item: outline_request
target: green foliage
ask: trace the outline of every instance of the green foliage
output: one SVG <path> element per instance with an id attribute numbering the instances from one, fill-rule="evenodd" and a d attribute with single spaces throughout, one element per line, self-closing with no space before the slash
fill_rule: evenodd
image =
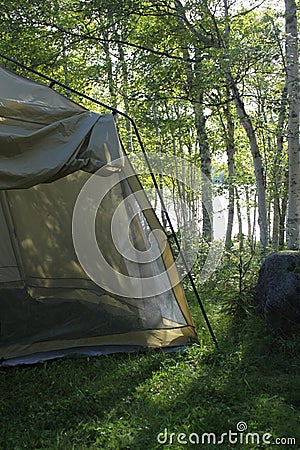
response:
<path id="1" fill-rule="evenodd" d="M 268 200 L 272 203 L 274 186 L 282 197 L 286 194 L 282 177 L 286 163 L 285 155 L 276 156 L 276 139 L 281 93 L 284 82 L 284 67 L 280 45 L 282 32 L 282 22 L 273 11 L 264 8 L 241 14 L 234 9 L 226 19 L 220 5 L 215 2 L 184 2 L 192 28 L 186 25 L 172 2 L 123 0 L 119 2 L 91 0 L 87 1 L 53 0 L 44 2 L 23 0 L 6 2 L 1 5 L 1 25 L 0 32 L 2 52 L 16 59 L 100 100 L 124 110 L 134 117 L 140 129 L 148 151 L 158 150 L 171 154 L 189 155 L 199 159 L 193 105 L 200 101 L 205 111 L 207 120 L 205 124 L 209 146 L 212 151 L 214 171 L 224 173 L 224 162 L 227 133 L 222 110 L 225 105 L 226 70 L 230 67 L 242 91 L 243 98 L 257 129 L 259 145 L 265 157 L 267 184 L 270 189 Z M 248 140 L 234 112 L 236 150 L 235 154 L 236 180 L 228 180 L 224 177 L 224 192 L 233 182 L 238 186 L 256 187 Z M 193 27 L 201 34 L 218 44 L 220 49 L 204 45 L 193 31 Z M 128 139 L 129 128 L 120 123 L 121 135 Z M 230 25 L 230 39 L 225 39 L 226 25 Z M 84 101 L 84 106 L 95 109 L 95 105 Z M 280 167 L 280 182 L 276 167 Z M 221 47 L 226 40 L 226 48 Z"/>
<path id="2" fill-rule="evenodd" d="M 260 265 L 260 256 L 258 248 L 253 248 L 247 244 L 241 247 L 240 243 L 237 239 L 232 245 L 230 251 L 225 250 L 220 266 L 209 281 L 210 285 L 206 287 L 214 292 L 214 298 L 220 301 L 222 308 L 239 322 L 243 320 L 247 314 L 253 311 L 252 289 L 257 278 Z"/>

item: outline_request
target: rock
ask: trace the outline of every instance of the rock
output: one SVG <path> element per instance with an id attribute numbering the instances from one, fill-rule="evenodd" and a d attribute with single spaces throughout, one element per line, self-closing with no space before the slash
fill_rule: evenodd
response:
<path id="1" fill-rule="evenodd" d="M 280 330 L 287 333 L 297 325 L 296 328 L 300 327 L 300 252 L 296 251 L 286 251 L 275 253 L 268 256 L 260 269 L 258 282 L 254 289 L 254 296 L 261 306 L 265 317 L 270 326 L 275 330 Z"/>

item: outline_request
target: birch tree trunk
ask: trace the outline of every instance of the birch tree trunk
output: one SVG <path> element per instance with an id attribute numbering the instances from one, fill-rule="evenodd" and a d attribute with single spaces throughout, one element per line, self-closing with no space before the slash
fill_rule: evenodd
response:
<path id="1" fill-rule="evenodd" d="M 203 174 L 202 185 L 202 210 L 203 222 L 202 231 L 203 237 L 207 242 L 211 242 L 214 238 L 213 234 L 214 230 L 213 223 L 213 205 L 211 175 L 211 156 L 206 129 L 206 118 L 204 113 L 203 98 L 203 93 L 201 65 L 201 48 L 194 46 L 196 61 L 193 65 L 188 61 L 189 57 L 189 51 L 183 45 L 182 49 L 183 55 L 187 62 L 186 66 L 187 86 L 188 90 L 192 96 L 191 102 L 194 110 L 197 146 L 200 154 L 201 170 Z M 179 24 L 190 29 L 199 39 L 197 31 L 186 18 L 185 9 L 180 0 L 175 0 L 175 7 Z M 206 41 L 206 37 L 202 35 L 200 41 Z M 209 39 L 207 40 L 211 43 Z"/>
<path id="2" fill-rule="evenodd" d="M 260 245 L 262 253 L 267 248 L 268 240 L 268 229 L 267 214 L 266 197 L 265 178 L 264 169 L 260 152 L 252 122 L 246 111 L 245 106 L 231 71 L 228 71 L 227 76 L 227 83 L 231 90 L 239 119 L 248 137 L 253 160 L 257 190 L 258 206 L 258 216 L 260 231 Z"/>
<path id="3" fill-rule="evenodd" d="M 248 229 L 248 241 L 250 244 L 251 240 L 252 229 L 251 218 L 251 214 L 250 199 L 250 195 L 249 188 L 246 184 L 245 189 L 246 208 L 247 225 Z"/>
<path id="4" fill-rule="evenodd" d="M 286 227 L 286 220 L 288 201 L 288 193 L 287 195 L 288 188 L 286 188 L 286 193 L 284 192 L 281 203 L 279 222 L 279 248 L 281 249 L 283 248 L 285 243 Z M 287 186 L 288 187 L 288 176 L 286 176 L 287 180 L 286 179 L 286 184 Z"/>
<path id="5" fill-rule="evenodd" d="M 227 158 L 228 180 L 229 183 L 228 188 L 228 220 L 227 225 L 225 245 L 227 249 L 231 247 L 232 241 L 232 233 L 234 220 L 235 200 L 235 168 L 234 155 L 235 151 L 234 132 L 234 124 L 232 116 L 231 107 L 231 95 L 230 90 L 228 85 L 226 85 L 226 105 L 224 108 L 224 113 L 226 120 L 226 133 L 226 148 Z M 229 46 L 230 34 L 230 27 L 228 22 L 225 28 L 225 42 L 227 47 Z M 226 22 L 228 20 L 229 8 L 228 1 L 224 0 L 224 8 Z"/>
<path id="6" fill-rule="evenodd" d="M 234 155 L 235 151 L 234 134 L 234 124 L 232 116 L 230 100 L 230 93 L 228 87 L 226 87 L 226 98 L 227 102 L 224 108 L 224 113 L 226 120 L 226 147 L 227 159 L 228 181 L 228 218 L 225 244 L 227 249 L 231 247 L 232 243 L 232 233 L 234 220 L 235 200 L 235 170 Z"/>
<path id="7" fill-rule="evenodd" d="M 243 225 L 242 213 L 241 209 L 241 205 L 239 193 L 237 187 L 235 187 L 235 198 L 237 211 L 238 227 L 238 232 L 239 248 L 243 250 L 244 244 Z"/>
<path id="8" fill-rule="evenodd" d="M 280 216 L 279 205 L 279 199 L 277 198 L 276 197 L 273 201 L 273 217 L 272 236 L 272 245 L 273 249 L 278 249 L 279 243 L 279 220 Z"/>
<path id="9" fill-rule="evenodd" d="M 250 117 L 247 113 L 240 93 L 236 82 L 229 67 L 226 67 L 226 82 L 232 94 L 237 113 L 241 123 L 245 130 L 249 141 L 252 154 L 256 181 L 258 198 L 258 209 L 260 233 L 260 243 L 261 251 L 264 252 L 267 247 L 268 241 L 268 230 L 267 213 L 266 200 L 265 177 L 263 164 L 254 128 Z M 180 0 L 175 0 L 176 11 L 182 22 L 202 45 L 204 44 L 207 46 L 220 49 L 222 45 L 219 38 L 216 42 L 200 32 L 190 21 L 187 17 L 185 12 L 185 8 Z M 228 16 L 228 5 L 225 0 L 225 15 Z M 196 56 L 200 55 L 200 48 L 196 48 L 197 51 Z M 226 41 L 225 44 L 223 42 L 223 47 L 226 51 Z M 220 38 L 221 34 L 218 29 L 218 35 Z M 226 33 L 228 37 L 228 28 Z M 202 58 L 198 59 L 199 62 Z M 197 71 L 197 66 L 195 71 Z"/>
<path id="10" fill-rule="evenodd" d="M 110 93 L 111 102 L 113 107 L 117 108 L 117 96 L 115 86 L 113 67 L 113 62 L 111 57 L 109 39 L 109 35 L 107 31 L 105 31 L 104 36 L 103 48 L 105 56 L 106 71 L 107 73 L 108 81 L 109 95 Z"/>
<path id="11" fill-rule="evenodd" d="M 273 210 L 274 214 L 273 219 L 273 231 L 272 244 L 275 249 L 282 248 L 284 244 L 286 208 L 286 198 L 288 190 L 288 186 L 286 185 L 287 171 L 283 160 L 284 150 L 283 146 L 284 142 L 284 127 L 286 122 L 287 102 L 287 88 L 285 83 L 285 85 L 282 92 L 280 109 L 278 119 L 276 134 L 276 146 L 273 164 L 273 173 L 272 177 L 273 191 Z"/>
<path id="12" fill-rule="evenodd" d="M 154 117 L 155 127 L 156 145 L 156 149 L 158 152 L 162 149 L 160 144 L 161 138 L 159 124 L 158 114 L 157 101 L 156 96 L 153 101 L 153 107 Z M 163 174 L 160 173 L 158 176 L 159 182 L 159 188 L 161 196 L 165 203 L 164 194 L 164 185 Z M 166 229 L 167 225 L 166 215 L 162 204 L 161 205 L 161 221 L 164 229 Z"/>
<path id="13" fill-rule="evenodd" d="M 300 156 L 299 133 L 299 109 L 300 105 L 299 92 L 299 59 L 297 19 L 297 12 L 295 0 L 285 0 L 286 45 L 286 65 L 287 87 L 289 112 L 288 119 L 288 144 L 289 166 L 289 186 L 287 235 L 288 245 L 288 249 L 300 249 Z"/>
<path id="14" fill-rule="evenodd" d="M 122 45 L 118 44 L 118 50 L 120 63 L 122 74 L 122 95 L 124 103 L 124 109 L 126 114 L 129 114 L 128 87 L 129 83 L 128 82 L 128 66 L 126 62 L 124 50 Z M 125 121 L 126 125 L 126 148 L 127 152 L 131 152 L 133 147 L 132 138 L 132 133 L 131 124 L 130 120 L 126 117 Z M 118 37 L 122 40 L 122 35 Z"/>
<path id="15" fill-rule="evenodd" d="M 202 200 L 203 208 L 202 206 L 203 224 L 203 237 L 207 242 L 211 242 L 213 239 L 213 225 L 210 220 L 213 216 L 212 191 L 211 178 L 211 158 L 206 131 L 206 120 L 203 108 L 203 99 L 199 97 L 199 102 L 194 104 L 195 122 L 197 134 L 197 139 L 198 147 L 200 152 L 201 170 L 203 174 L 202 185 Z"/>

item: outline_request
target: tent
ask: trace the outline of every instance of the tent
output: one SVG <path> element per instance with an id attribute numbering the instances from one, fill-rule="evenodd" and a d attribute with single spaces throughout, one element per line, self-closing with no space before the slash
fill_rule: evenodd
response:
<path id="1" fill-rule="evenodd" d="M 0 251 L 0 365 L 4 366 L 37 361 L 66 356 L 93 355 L 123 351 L 137 351 L 153 348 L 176 348 L 197 341 L 197 336 L 166 236 L 133 169 L 122 150 L 113 114 L 100 114 L 87 110 L 45 85 L 28 79 L 0 67 L 0 226 L 1 230 Z M 107 188 L 100 206 L 89 192 L 78 206 L 78 199 L 92 178 Z M 93 242 L 104 259 L 97 260 L 92 248 Z M 94 234 L 87 226 L 86 218 L 92 216 Z M 77 204 L 80 218 L 74 223 L 74 211 Z M 117 237 L 111 235 L 111 224 L 113 219 Z M 136 257 L 126 256 L 127 244 Z M 77 250 L 74 242 L 75 230 L 77 234 Z M 149 255 L 154 257 L 143 259 L 143 253 Z M 149 235 L 152 240 L 149 248 Z"/>

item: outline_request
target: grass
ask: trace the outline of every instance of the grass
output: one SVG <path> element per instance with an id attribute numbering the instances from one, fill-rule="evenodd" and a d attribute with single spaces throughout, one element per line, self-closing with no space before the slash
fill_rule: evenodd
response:
<path id="1" fill-rule="evenodd" d="M 192 301 L 191 306 L 199 331 L 200 345 L 192 347 L 185 352 L 169 353 L 154 351 L 144 354 L 120 354 L 87 359 L 53 361 L 28 367 L 0 369 L 0 400 L 1 414 L 0 449 L 32 449 L 66 450 L 77 449 L 140 449 L 218 448 L 227 449 L 300 448 L 300 385 L 299 340 L 285 340 L 271 334 L 262 318 L 252 309 L 240 324 L 217 305 L 207 305 L 221 349 L 216 350 L 203 325 L 198 308 Z M 191 443 L 181 444 L 177 440 L 179 433 L 197 433 L 201 439 L 203 433 L 215 433 L 217 438 L 230 430 L 236 432 L 236 424 L 242 421 L 246 422 L 249 433 L 258 433 L 261 441 L 263 433 L 271 433 L 273 442 L 276 438 L 295 438 L 298 444 L 290 445 L 230 443 L 227 437 L 222 444 L 214 445 L 206 441 L 198 446 Z M 169 431 L 166 444 L 160 444 L 156 437 L 166 429 Z M 166 437 L 162 434 L 161 441 Z"/>

